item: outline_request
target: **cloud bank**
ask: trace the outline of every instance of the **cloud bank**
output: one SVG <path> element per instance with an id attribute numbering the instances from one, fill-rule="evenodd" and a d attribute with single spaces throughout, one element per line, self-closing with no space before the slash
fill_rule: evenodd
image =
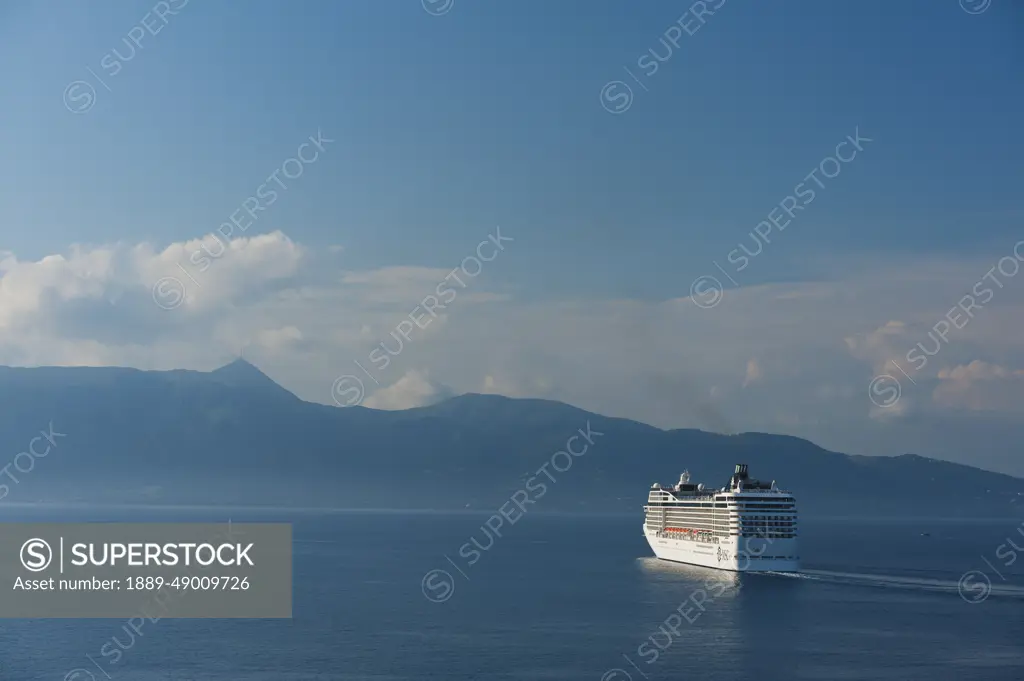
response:
<path id="1" fill-rule="evenodd" d="M 119 365 L 150 369 L 212 369 L 242 354 L 303 399 L 332 404 L 332 383 L 341 375 L 359 376 L 366 387 L 365 406 L 397 410 L 431 403 L 460 392 L 483 392 L 559 399 L 593 411 L 641 420 L 662 427 L 694 427 L 727 432 L 756 430 L 801 435 L 832 449 L 863 454 L 921 453 L 1024 475 L 1017 451 L 1024 407 L 1024 275 L 1009 276 L 1006 262 L 988 297 L 975 289 L 993 262 L 927 259 L 871 264 L 847 262 L 816 281 L 728 289 L 713 308 L 702 308 L 687 296 L 662 300 L 519 300 L 504 287 L 499 262 L 487 262 L 470 278 L 449 269 L 397 265 L 371 270 L 338 270 L 345 263 L 341 245 L 318 253 L 276 232 L 225 241 L 209 236 L 158 248 L 148 243 L 77 246 L 31 263 L 0 251 L 0 365 Z M 895 380 L 884 394 L 900 393 L 890 405 L 868 390 L 872 379 L 885 375 Z M 975 296 L 970 315 L 950 313 L 963 306 L 964 295 Z M 984 451 L 967 445 L 988 432 Z"/>

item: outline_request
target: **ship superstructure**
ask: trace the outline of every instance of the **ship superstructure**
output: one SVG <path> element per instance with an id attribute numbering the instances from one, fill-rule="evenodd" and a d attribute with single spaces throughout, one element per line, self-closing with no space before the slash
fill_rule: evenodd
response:
<path id="1" fill-rule="evenodd" d="M 657 558 L 734 571 L 762 571 L 799 572 L 797 509 L 793 495 L 778 488 L 773 480 L 769 483 L 750 478 L 747 464 L 737 464 L 728 485 L 716 490 L 691 482 L 689 473 L 684 471 L 676 485 L 665 486 L 656 483 L 651 487 L 645 513 L 644 533 Z"/>

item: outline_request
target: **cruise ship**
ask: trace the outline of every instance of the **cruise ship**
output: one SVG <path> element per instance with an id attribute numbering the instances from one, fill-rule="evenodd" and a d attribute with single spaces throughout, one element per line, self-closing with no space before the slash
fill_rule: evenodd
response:
<path id="1" fill-rule="evenodd" d="M 777 488 L 775 481 L 763 482 L 750 478 L 747 464 L 737 464 L 728 486 L 716 490 L 692 483 L 688 472 L 683 471 L 678 484 L 665 486 L 656 483 L 651 487 L 645 511 L 644 533 L 655 555 L 660 559 L 739 572 L 799 572 L 797 511 L 794 495 Z"/>

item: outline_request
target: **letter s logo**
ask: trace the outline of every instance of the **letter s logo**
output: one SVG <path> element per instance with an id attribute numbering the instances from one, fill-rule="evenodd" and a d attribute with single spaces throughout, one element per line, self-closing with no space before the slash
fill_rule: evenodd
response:
<path id="1" fill-rule="evenodd" d="M 52 550 L 46 541 L 38 538 L 33 538 L 26 541 L 21 548 L 20 555 L 21 562 L 26 569 L 32 572 L 39 572 L 46 569 L 50 564 L 52 560 Z"/>

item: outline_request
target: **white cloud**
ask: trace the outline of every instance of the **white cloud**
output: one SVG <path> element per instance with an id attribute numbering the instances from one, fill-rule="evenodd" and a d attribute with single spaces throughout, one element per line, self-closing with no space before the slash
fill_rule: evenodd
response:
<path id="1" fill-rule="evenodd" d="M 1010 377 L 1024 377 L 1024 371 L 1012 371 L 1000 366 L 974 359 L 970 364 L 957 366 L 951 369 L 944 369 L 939 371 L 938 377 L 943 380 L 968 383 L 974 381 L 983 380 L 1004 379 Z"/>
<path id="2" fill-rule="evenodd" d="M 904 361 L 904 356 L 912 344 L 909 340 L 907 323 L 896 320 L 890 320 L 880 327 L 868 332 L 851 336 L 844 338 L 844 342 L 852 355 L 869 363 L 876 373 L 885 373 L 897 370 L 890 364 L 894 360 L 898 362 Z"/>
<path id="3" fill-rule="evenodd" d="M 742 385 L 744 388 L 762 378 L 762 372 L 760 367 L 755 359 L 750 359 L 747 363 L 745 377 Z"/>
<path id="4" fill-rule="evenodd" d="M 158 309 L 153 301 L 154 286 L 161 278 L 172 277 L 185 294 L 181 306 L 163 319 L 164 323 L 184 320 L 190 312 L 215 309 L 234 302 L 247 293 L 261 290 L 269 282 L 284 280 L 295 274 L 303 257 L 303 250 L 279 231 L 268 234 L 235 239 L 225 244 L 211 236 L 171 245 L 157 253 L 148 243 L 131 247 L 120 244 L 95 247 L 73 246 L 67 254 L 48 255 L 36 262 L 21 262 L 9 253 L 3 258 L 0 275 L 0 329 L 37 328 L 66 314 L 79 303 L 115 305 L 117 319 L 127 325 L 152 317 Z"/>
<path id="5" fill-rule="evenodd" d="M 976 411 L 999 412 L 1020 414 L 1024 415 L 1024 370 L 1014 370 L 979 360 L 974 360 L 968 364 L 940 370 L 938 375 L 939 381 L 932 394 L 934 401 L 938 404 L 948 408 Z"/>
<path id="6" fill-rule="evenodd" d="M 414 371 L 408 372 L 391 385 L 377 390 L 364 401 L 364 406 L 372 408 L 388 410 L 399 410 L 430 405 L 455 395 L 451 389 L 439 383 L 431 381 L 428 372 Z"/>
<path id="7" fill-rule="evenodd" d="M 6 254 L 0 267 L 0 329 L 10 329 L 33 322 L 33 315 L 38 314 L 46 305 L 82 299 L 102 299 L 110 285 L 115 282 L 114 249 L 106 248 L 87 250 L 75 247 L 67 257 L 63 255 L 49 255 L 36 262 L 20 262 L 11 254 Z"/>
<path id="8" fill-rule="evenodd" d="M 289 279 L 297 274 L 306 257 L 306 251 L 278 230 L 267 234 L 235 238 L 226 243 L 217 235 L 208 235 L 203 238 L 172 244 L 159 253 L 153 253 L 146 244 L 134 249 L 134 258 L 139 280 L 151 286 L 162 277 L 174 277 L 186 291 L 183 305 L 174 312 L 208 311 L 236 301 L 241 295 L 260 291 L 269 284 Z"/>

